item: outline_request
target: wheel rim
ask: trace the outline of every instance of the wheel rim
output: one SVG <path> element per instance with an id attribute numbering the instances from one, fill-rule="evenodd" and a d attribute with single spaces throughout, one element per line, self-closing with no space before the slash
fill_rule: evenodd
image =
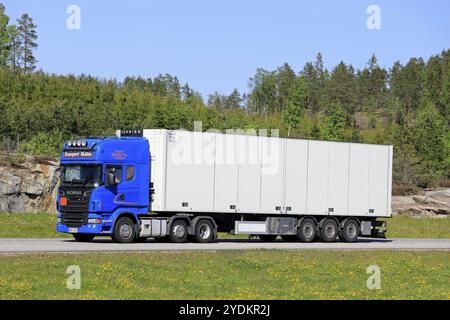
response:
<path id="1" fill-rule="evenodd" d="M 305 224 L 303 228 L 303 233 L 306 238 L 308 238 L 312 237 L 313 233 L 313 227 L 312 225 L 308 223 L 309 224 Z"/>
<path id="2" fill-rule="evenodd" d="M 335 229 L 333 224 L 332 223 L 328 223 L 325 227 L 325 234 L 327 238 L 331 238 L 334 237 L 335 233 Z"/>
<path id="3" fill-rule="evenodd" d="M 209 238 L 211 234 L 211 230 L 210 226 L 206 223 L 204 223 L 200 225 L 199 230 L 199 235 L 202 240 L 208 239 Z"/>
<path id="4" fill-rule="evenodd" d="M 356 234 L 356 226 L 352 223 L 347 226 L 347 234 L 349 238 L 354 238 Z"/>
<path id="5" fill-rule="evenodd" d="M 120 227 L 119 232 L 120 236 L 124 239 L 126 239 L 130 237 L 132 233 L 132 229 L 131 225 L 127 224 L 122 224 Z"/>
<path id="6" fill-rule="evenodd" d="M 173 231 L 174 235 L 178 238 L 183 238 L 185 234 L 185 232 L 184 227 L 180 224 L 178 224 L 174 226 Z"/>

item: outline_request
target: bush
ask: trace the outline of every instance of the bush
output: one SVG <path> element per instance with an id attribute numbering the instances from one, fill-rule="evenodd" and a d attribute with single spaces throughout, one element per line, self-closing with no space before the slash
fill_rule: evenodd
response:
<path id="1" fill-rule="evenodd" d="M 35 135 L 31 140 L 20 145 L 19 151 L 32 155 L 57 157 L 59 156 L 64 142 L 64 138 L 62 133 L 58 131 L 53 131 L 51 132 L 40 132 Z"/>

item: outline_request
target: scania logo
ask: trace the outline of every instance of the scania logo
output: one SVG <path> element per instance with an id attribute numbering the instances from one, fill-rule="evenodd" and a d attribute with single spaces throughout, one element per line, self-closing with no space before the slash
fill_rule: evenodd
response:
<path id="1" fill-rule="evenodd" d="M 67 195 L 80 195 L 83 193 L 80 191 L 67 191 L 67 193 L 66 191 Z"/>

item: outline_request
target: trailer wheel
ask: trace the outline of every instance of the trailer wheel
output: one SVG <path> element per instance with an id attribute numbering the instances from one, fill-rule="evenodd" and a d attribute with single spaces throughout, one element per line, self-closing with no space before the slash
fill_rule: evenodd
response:
<path id="1" fill-rule="evenodd" d="M 74 239 L 79 242 L 88 242 L 92 241 L 95 237 L 94 235 L 88 234 L 73 234 Z"/>
<path id="2" fill-rule="evenodd" d="M 210 220 L 202 220 L 197 223 L 197 224 L 195 228 L 195 233 L 194 238 L 196 242 L 203 243 L 207 243 L 211 242 L 214 237 L 214 227 Z"/>
<path id="3" fill-rule="evenodd" d="M 346 242 L 354 242 L 358 239 L 359 233 L 359 226 L 357 221 L 353 219 L 350 219 L 345 222 L 344 226 L 339 235 L 340 239 Z"/>
<path id="4" fill-rule="evenodd" d="M 258 235 L 260 239 L 261 240 L 265 242 L 271 242 L 275 241 L 278 236 L 276 235 L 268 235 L 260 234 L 262 235 Z"/>
<path id="5" fill-rule="evenodd" d="M 170 234 L 170 241 L 176 243 L 181 243 L 186 242 L 188 233 L 187 230 L 187 224 L 182 220 L 177 220 L 172 224 Z"/>
<path id="6" fill-rule="evenodd" d="M 316 236 L 317 232 L 317 226 L 314 220 L 309 218 L 305 218 L 301 223 L 297 230 L 297 235 L 298 239 L 302 242 L 313 242 Z"/>
<path id="7" fill-rule="evenodd" d="M 338 226 L 335 220 L 333 219 L 326 219 L 321 228 L 320 227 L 319 235 L 322 241 L 327 242 L 331 242 L 335 241 L 338 234 Z"/>
<path id="8" fill-rule="evenodd" d="M 126 217 L 121 217 L 117 222 L 114 228 L 114 232 L 112 236 L 112 238 L 115 242 L 122 243 L 130 243 L 134 241 L 136 236 L 135 224 L 134 223 L 130 218 Z"/>

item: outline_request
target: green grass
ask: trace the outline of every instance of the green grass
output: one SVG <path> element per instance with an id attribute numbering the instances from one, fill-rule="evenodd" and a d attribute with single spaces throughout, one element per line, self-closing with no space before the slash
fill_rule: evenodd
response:
<path id="1" fill-rule="evenodd" d="M 60 234 L 56 232 L 56 215 L 44 213 L 39 214 L 21 213 L 0 213 L 0 238 L 48 238 L 69 237 L 66 235 Z"/>
<path id="2" fill-rule="evenodd" d="M 281 251 L 259 250 L 259 251 L 204 253 L 197 252 L 169 253 L 52 254 L 0 256 L 0 299 L 450 299 L 450 252 L 364 251 Z M 67 268 L 71 265 L 78 265 L 81 269 L 81 290 L 66 289 Z M 369 274 L 365 271 L 369 265 L 378 265 L 381 270 L 381 290 L 369 290 L 366 285 Z"/>
<path id="3" fill-rule="evenodd" d="M 387 236 L 391 238 L 450 238 L 450 220 L 448 217 L 444 218 L 421 218 L 406 216 L 396 216 L 387 220 L 387 229 L 388 231 Z"/>
<path id="4" fill-rule="evenodd" d="M 0 213 L 0 238 L 46 238 L 69 237 L 71 236 L 56 233 L 55 229 L 56 219 L 56 215 L 44 214 L 14 214 Z M 396 216 L 388 220 L 388 231 L 387 236 L 393 238 L 450 238 L 450 218 L 417 218 L 405 216 Z M 238 236 L 225 234 L 220 234 L 219 238 L 236 238 Z M 249 236 L 240 236 L 242 238 L 246 238 Z"/>

